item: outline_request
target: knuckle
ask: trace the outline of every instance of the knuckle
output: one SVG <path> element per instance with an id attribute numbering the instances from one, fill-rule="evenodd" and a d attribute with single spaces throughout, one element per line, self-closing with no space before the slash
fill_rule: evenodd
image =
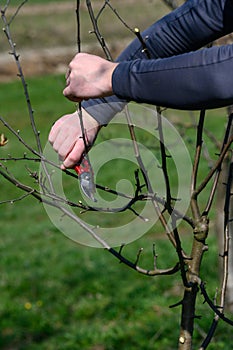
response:
<path id="1" fill-rule="evenodd" d="M 74 164 L 77 163 L 77 157 L 73 156 L 75 155 L 71 155 L 66 158 L 66 162 L 70 164 Z"/>
<path id="2" fill-rule="evenodd" d="M 49 135 L 48 140 L 51 145 L 53 145 L 54 141 L 52 137 L 51 138 Z"/>
<path id="3" fill-rule="evenodd" d="M 65 159 L 65 157 L 66 155 L 64 151 L 59 151 L 58 150 L 59 158 L 64 159 Z"/>
<path id="4" fill-rule="evenodd" d="M 72 73 L 72 69 L 73 69 L 75 64 L 74 60 L 72 60 L 69 65 L 70 75 Z M 75 58 L 76 58 L 76 57 L 75 56 Z"/>
<path id="5" fill-rule="evenodd" d="M 58 149 L 56 145 L 54 144 L 52 145 L 55 152 L 58 153 Z"/>

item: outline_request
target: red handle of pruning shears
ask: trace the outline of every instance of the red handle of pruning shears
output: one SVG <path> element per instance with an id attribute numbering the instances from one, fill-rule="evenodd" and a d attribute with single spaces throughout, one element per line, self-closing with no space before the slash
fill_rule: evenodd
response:
<path id="1" fill-rule="evenodd" d="M 89 162 L 87 158 L 85 157 L 83 157 L 81 161 L 81 162 L 74 166 L 74 170 L 76 171 L 77 175 L 81 175 L 83 173 L 88 172 L 86 173 L 92 172 L 92 170 Z"/>
<path id="2" fill-rule="evenodd" d="M 84 155 L 81 161 L 81 162 L 74 166 L 74 169 L 79 177 L 80 183 L 81 188 L 84 194 L 91 200 L 96 202 L 96 200 L 94 196 L 95 192 L 95 187 L 94 180 L 93 171 L 88 158 Z"/>

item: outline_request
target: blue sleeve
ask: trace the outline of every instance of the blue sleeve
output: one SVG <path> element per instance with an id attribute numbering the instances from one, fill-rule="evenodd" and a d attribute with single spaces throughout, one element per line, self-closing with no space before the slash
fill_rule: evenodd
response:
<path id="1" fill-rule="evenodd" d="M 113 91 L 119 98 L 152 104 L 160 106 L 178 109 L 193 110 L 217 108 L 233 104 L 233 44 L 224 46 L 208 48 L 197 51 L 168 58 L 153 60 L 137 60 L 129 62 L 122 62 L 116 68 L 113 75 Z"/>
<path id="2" fill-rule="evenodd" d="M 216 59 L 220 63 L 231 49 L 220 49 L 217 53 L 215 49 L 208 51 L 192 52 L 213 41 L 233 31 L 233 0 L 188 0 L 184 4 L 155 23 L 142 33 L 143 38 L 152 58 L 150 62 L 146 60 L 139 40 L 135 39 L 121 54 L 116 61 L 121 62 L 115 71 L 113 77 L 113 88 L 115 95 L 104 99 L 93 99 L 83 103 L 84 108 L 91 108 L 91 114 L 101 124 L 106 124 L 123 108 L 127 101 L 132 100 L 185 109 L 188 107 L 192 109 L 197 109 L 210 99 L 214 99 L 219 91 L 214 91 L 213 97 L 204 95 L 206 83 L 202 77 L 202 69 L 205 79 L 212 79 L 217 65 Z M 172 80 L 174 86 L 178 86 L 178 77 L 182 80 L 179 89 L 173 90 L 172 95 L 167 93 L 167 87 Z M 188 91 L 195 91 L 196 97 L 192 100 L 193 95 L 189 97 L 189 101 L 181 101 L 181 95 L 188 95 Z M 148 90 L 148 84 L 158 85 L 158 80 L 165 85 L 160 85 L 160 94 L 157 90 L 158 86 L 153 92 Z M 197 80 L 195 69 L 191 70 L 188 66 L 195 63 L 196 69 L 199 64 L 199 77 Z M 219 68 L 231 69 L 230 60 Z M 228 97 L 222 99 L 220 104 L 228 101 Z M 200 79 L 204 87 L 199 91 Z M 208 57 L 208 69 L 206 69 L 206 57 Z M 190 79 L 193 83 L 188 87 Z M 222 89 L 222 84 L 217 87 Z M 175 69 L 178 63 L 179 68 Z M 143 82 L 143 87 L 139 86 Z M 145 81 L 148 76 L 148 82 Z M 223 94 L 224 90 L 219 92 Z"/>

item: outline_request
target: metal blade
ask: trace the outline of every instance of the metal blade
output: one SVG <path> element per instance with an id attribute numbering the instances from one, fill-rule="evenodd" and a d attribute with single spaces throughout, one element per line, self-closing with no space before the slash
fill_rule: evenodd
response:
<path id="1" fill-rule="evenodd" d="M 80 175 L 80 185 L 83 192 L 88 198 L 95 202 L 97 201 L 95 197 L 94 196 L 95 190 L 95 186 L 91 176 L 90 173 L 85 172 Z"/>
<path id="2" fill-rule="evenodd" d="M 95 202 L 97 201 L 94 196 L 94 194 L 96 190 L 93 177 L 93 173 L 89 160 L 86 156 L 84 156 L 81 162 L 74 167 L 74 169 L 78 175 L 79 177 L 81 189 L 85 195 L 86 196 L 90 199 Z"/>

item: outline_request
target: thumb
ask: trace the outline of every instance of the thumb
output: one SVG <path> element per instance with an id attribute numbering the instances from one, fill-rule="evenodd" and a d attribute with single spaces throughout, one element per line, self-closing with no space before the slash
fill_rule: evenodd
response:
<path id="1" fill-rule="evenodd" d="M 85 149 L 83 139 L 78 139 L 74 145 L 71 151 L 66 157 L 64 160 L 62 166 L 61 164 L 61 169 L 65 170 L 65 169 L 69 168 L 73 168 L 77 163 L 79 163 L 84 153 Z"/>

